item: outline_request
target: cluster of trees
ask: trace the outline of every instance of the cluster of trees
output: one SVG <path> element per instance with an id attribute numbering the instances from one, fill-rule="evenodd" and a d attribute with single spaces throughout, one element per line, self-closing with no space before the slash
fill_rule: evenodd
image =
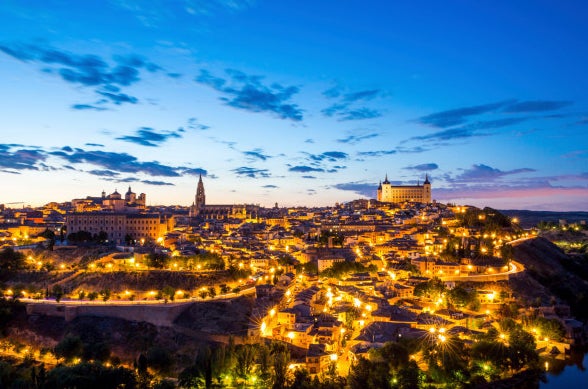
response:
<path id="1" fill-rule="evenodd" d="M 231 343 L 225 346 L 212 347 L 205 345 L 201 346 L 198 350 L 193 364 L 180 373 L 178 383 L 181 388 L 200 388 L 247 387 L 281 389 L 343 389 L 345 385 L 345 379 L 338 377 L 333 364 L 327 373 L 322 375 L 320 379 L 316 376 L 312 379 L 307 370 L 303 369 L 290 370 L 290 352 L 285 344 L 275 342 L 268 344 L 251 344 L 235 345 Z"/>
<path id="2" fill-rule="evenodd" d="M 372 264 L 365 266 L 358 262 L 353 262 L 343 261 L 334 263 L 331 267 L 321 272 L 321 276 L 334 278 L 341 279 L 349 275 L 349 274 L 365 272 L 373 272 L 377 271 L 377 267 Z"/>
<path id="3" fill-rule="evenodd" d="M 154 252 L 147 256 L 147 267 L 158 269 L 169 268 L 176 264 L 178 268 L 193 270 L 197 269 L 208 270 L 217 270 L 215 271 L 225 270 L 225 261 L 219 254 L 204 252 L 193 256 L 183 257 L 171 257 L 164 253 Z"/>
<path id="4" fill-rule="evenodd" d="M 480 306 L 476 291 L 473 289 L 468 289 L 462 285 L 458 285 L 452 289 L 448 289 L 444 283 L 440 279 L 435 277 L 426 282 L 421 283 L 415 286 L 414 291 L 414 295 L 418 297 L 425 297 L 434 300 L 441 298 L 448 308 L 464 308 L 466 307 L 472 310 L 478 310 Z"/>
<path id="5" fill-rule="evenodd" d="M 478 373 L 490 380 L 494 380 L 507 374 L 516 372 L 524 368 L 535 368 L 539 360 L 536 351 L 536 344 L 534 336 L 528 332 L 524 330 L 522 326 L 511 319 L 508 318 L 503 320 L 499 323 L 501 332 L 493 328 L 485 333 L 478 336 L 471 350 L 471 358 L 473 361 L 472 371 L 474 374 Z"/>
<path id="6" fill-rule="evenodd" d="M 0 251 L 0 277 L 16 271 L 26 269 L 25 255 L 20 252 L 14 251 L 14 248 L 8 247 Z"/>
<path id="7" fill-rule="evenodd" d="M 329 231 L 323 230 L 325 231 L 321 231 L 320 235 L 316 239 L 320 246 L 324 246 L 324 247 L 328 246 L 330 240 L 333 246 L 342 246 L 345 238 L 343 234 L 331 231 Z"/>

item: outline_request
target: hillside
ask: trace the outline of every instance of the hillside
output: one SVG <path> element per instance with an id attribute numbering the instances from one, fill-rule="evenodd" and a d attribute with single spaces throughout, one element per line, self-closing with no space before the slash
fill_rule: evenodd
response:
<path id="1" fill-rule="evenodd" d="M 575 223 L 583 221 L 588 221 L 588 212 L 565 212 L 543 211 L 515 210 L 500 210 L 500 212 L 507 216 L 518 218 L 520 225 L 524 228 L 536 227 L 539 222 L 552 222 L 557 224 L 560 220 L 564 220 L 568 223 Z"/>
<path id="2" fill-rule="evenodd" d="M 588 312 L 584 309 L 588 304 L 588 264 L 584 261 L 580 261 L 570 257 L 554 244 L 542 237 L 538 237 L 513 244 L 514 258 L 525 266 L 526 273 L 513 279 L 511 283 L 515 295 L 523 296 L 529 299 L 540 299 L 541 304 L 551 303 L 549 295 L 553 295 L 558 299 L 570 305 L 574 314 L 580 318 L 588 318 Z"/>

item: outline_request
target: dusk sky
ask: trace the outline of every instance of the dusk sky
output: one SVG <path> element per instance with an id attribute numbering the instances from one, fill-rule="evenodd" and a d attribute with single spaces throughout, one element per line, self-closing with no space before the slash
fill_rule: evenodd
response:
<path id="1" fill-rule="evenodd" d="M 126 190 L 146 193 L 148 204 L 192 204 L 198 178 L 202 174 L 209 204 L 253 203 L 267 206 L 328 205 L 360 198 L 375 198 L 378 182 L 387 176 L 392 183 L 413 184 L 429 175 L 435 200 L 503 209 L 588 210 L 588 3 L 584 1 L 446 1 L 166 0 L 38 1 L 4 0 L 0 3 L 0 83 L 2 94 L 0 154 L 0 203 L 42 204 Z"/>

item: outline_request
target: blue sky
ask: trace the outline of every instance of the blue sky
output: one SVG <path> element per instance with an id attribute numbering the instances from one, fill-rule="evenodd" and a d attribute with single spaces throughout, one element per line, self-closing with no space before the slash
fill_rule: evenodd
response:
<path id="1" fill-rule="evenodd" d="M 296 1 L 180 0 L 26 1 L 6 0 L 0 3 L 0 83 L 3 95 L 0 150 L 1 203 L 23 202 L 35 205 L 126 189 L 147 193 L 148 204 L 192 204 L 199 173 L 204 177 L 208 203 L 254 203 L 268 206 L 327 205 L 375 195 L 376 185 L 387 174 L 392 182 L 412 184 L 430 175 L 436 200 L 505 209 L 588 210 L 588 101 L 586 4 L 580 1 Z"/>

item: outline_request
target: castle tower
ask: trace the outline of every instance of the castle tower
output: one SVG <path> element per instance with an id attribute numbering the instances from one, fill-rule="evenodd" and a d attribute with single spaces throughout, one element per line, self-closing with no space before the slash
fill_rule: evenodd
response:
<path id="1" fill-rule="evenodd" d="M 425 180 L 423 184 L 423 202 L 426 203 L 431 203 L 432 199 L 431 190 L 431 184 L 428 177 L 428 174 L 426 174 Z"/>
<path id="2" fill-rule="evenodd" d="M 198 180 L 196 195 L 195 200 L 195 204 L 196 208 L 200 208 L 205 205 L 205 192 L 201 174 L 199 177 L 199 182 Z"/>

